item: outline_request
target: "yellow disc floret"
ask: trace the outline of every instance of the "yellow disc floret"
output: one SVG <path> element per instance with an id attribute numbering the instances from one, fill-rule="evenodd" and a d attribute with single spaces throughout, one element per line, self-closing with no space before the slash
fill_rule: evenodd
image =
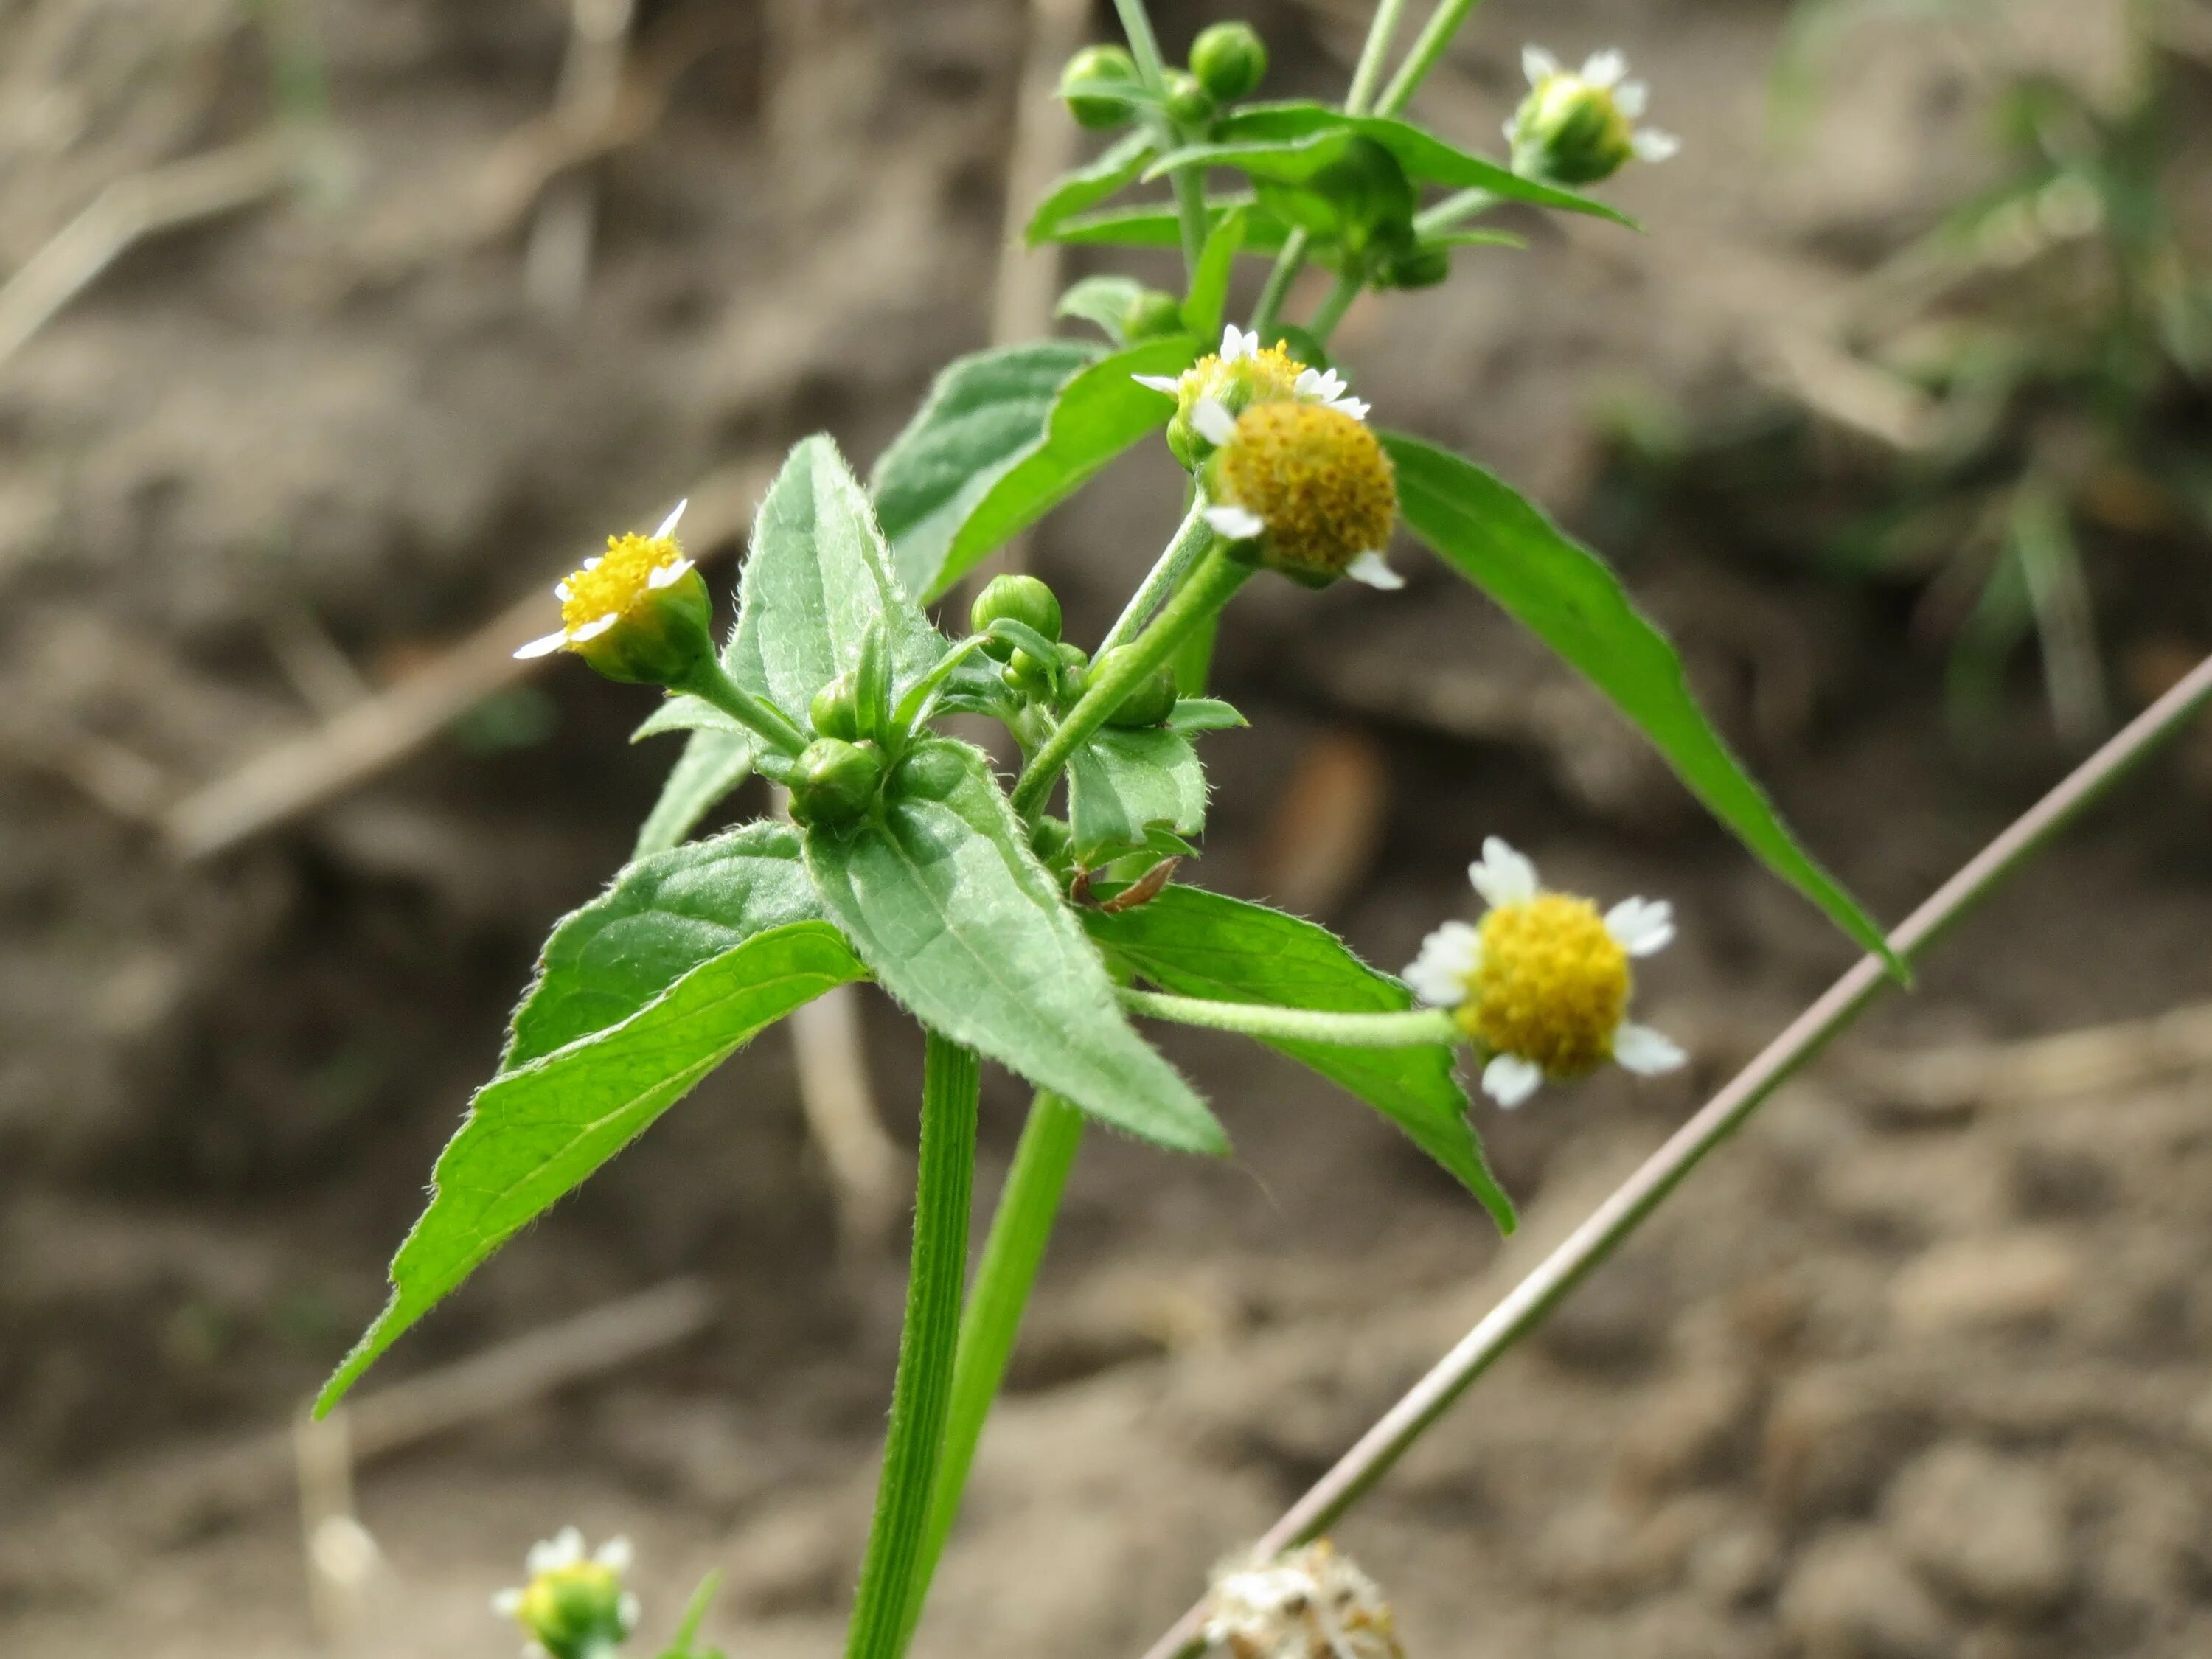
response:
<path id="1" fill-rule="evenodd" d="M 1351 416 L 1322 404 L 1276 402 L 1254 404 L 1237 417 L 1232 437 L 1215 453 L 1209 468 L 1210 494 L 1221 505 L 1244 509 L 1266 526 L 1258 544 L 1262 563 L 1316 586 L 1339 578 L 1359 555 L 1387 548 L 1395 520 L 1397 501 L 1393 465 L 1367 425 Z"/>
<path id="2" fill-rule="evenodd" d="M 1627 953 L 1609 932 L 1595 905 L 1583 898 L 1544 890 L 1528 899 L 1493 908 L 1480 921 L 1481 959 L 1457 1018 L 1468 1036 L 1493 1053 L 1516 1055 L 1534 1063 L 1555 1079 L 1580 1076 L 1609 1058 L 1630 998 L 1632 978 Z"/>
<path id="3" fill-rule="evenodd" d="M 651 580 L 655 572 L 673 566 L 684 557 L 674 536 L 647 536 L 632 532 L 608 538 L 606 554 L 597 562 L 572 574 L 567 580 L 562 609 L 563 624 L 573 632 L 604 617 L 627 615 L 638 607 L 655 589 Z"/>

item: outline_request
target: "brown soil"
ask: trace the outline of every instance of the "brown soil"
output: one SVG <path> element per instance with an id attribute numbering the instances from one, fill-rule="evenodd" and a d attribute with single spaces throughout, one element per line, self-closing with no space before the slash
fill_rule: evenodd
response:
<path id="1" fill-rule="evenodd" d="M 786 9 L 647 8 L 644 40 L 687 63 L 667 111 L 600 173 L 601 256 L 573 325 L 537 317 L 523 297 L 514 224 L 487 217 L 465 184 L 558 75 L 562 9 L 523 3 L 327 6 L 329 70 L 340 148 L 333 203 L 260 210 L 131 254 L 0 371 L 0 1649 L 23 1656 L 297 1654 L 310 1644 L 297 1527 L 283 1486 L 216 1521 L 157 1501 L 208 1447 L 283 1424 L 380 1297 L 383 1261 L 532 955 L 622 857 L 668 751 L 624 747 L 635 693 L 551 674 L 313 818 L 210 864 L 179 869 L 131 804 L 206 780 L 303 728 L 303 616 L 376 681 L 394 675 L 548 574 L 580 528 L 631 522 L 716 462 L 826 426 L 866 459 L 948 352 L 981 343 L 1019 9 L 1007 0 L 845 3 L 828 44 L 798 50 Z M 1340 1536 L 1396 1604 L 1410 1652 L 1497 1656 L 2197 1655 L 2212 1649 L 2212 1122 L 2207 1076 L 1910 1111 L 1861 1064 L 1778 1099 L 1540 1341 L 1498 1368 Z M 1644 976 L 1656 1022 L 1698 1055 L 1693 1076 L 1632 1089 L 1618 1079 L 1507 1115 L 1480 1109 L 1499 1170 L 1528 1207 L 1501 1249 L 1476 1209 L 1358 1106 L 1226 1042 L 1167 1045 L 1220 1105 L 1237 1158 L 1218 1166 L 1097 1137 L 1085 1150 L 1019 1362 L 920 1649 L 926 1653 L 1127 1654 L 1139 1647 L 1729 1067 L 1849 958 L 1817 919 L 1689 811 L 1636 743 L 1499 620 L 1431 571 L 1407 599 L 1255 590 L 1224 654 L 1224 684 L 1255 728 L 1213 739 L 1221 790 L 1204 877 L 1242 892 L 1281 890 L 1283 781 L 1327 744 L 1380 759 L 1382 827 L 1330 918 L 1384 963 L 1468 901 L 1461 870 L 1486 832 L 1534 850 L 1565 884 L 1666 894 L 1683 941 Z M 390 1381 L 678 1273 L 702 1275 L 720 1311 L 710 1334 L 672 1354 L 368 1467 L 359 1509 L 385 1563 L 350 1649 L 365 1655 L 505 1653 L 511 1638 L 483 1610 L 532 1540 L 572 1521 L 636 1540 L 657 1634 L 702 1571 L 730 1576 L 715 1628 L 734 1653 L 826 1655 L 839 1644 L 880 1431 L 902 1267 L 893 1254 L 839 1260 L 830 1195 L 797 1115 L 787 1045 L 771 1036 L 489 1268 L 390 1361 Z M 1618 37 L 1660 87 L 1658 113 L 1692 141 L 1623 199 L 1656 228 L 1541 232 L 1531 252 L 1388 309 L 1356 312 L 1344 336 L 1362 386 L 1398 422 L 1462 442 L 1571 513 L 1599 468 L 1585 417 L 1624 384 L 1693 400 L 1739 384 L 1769 331 L 1948 198 L 1975 156 L 1953 78 L 1907 37 L 1875 37 L 1842 77 L 1808 147 L 1789 158 L 1757 149 L 1772 9 L 1495 4 L 1436 115 L 1470 139 L 1494 127 L 1525 30 L 1577 52 Z M 1934 681 L 1880 599 L 1715 556 L 1716 526 L 1672 521 L 1619 543 L 1624 564 L 1813 845 L 1887 916 L 1920 896 L 2057 772 L 2029 704 L 2004 766 L 1965 764 L 1942 731 Z M 2146 1014 L 2212 996 L 2201 752 L 2142 781 L 2030 873 L 1854 1039 L 1859 1053 L 1922 1050 Z M 70 49 L 46 60 L 59 103 L 0 137 L 0 261 L 11 268 L 108 178 L 252 130 L 263 118 L 259 50 L 223 9 L 86 3 L 0 13 L 0 64 L 28 63 L 33 24 Z M 1056 521 L 1040 539 L 1079 638 L 1096 631 L 1174 511 L 1157 457 Z M 2027 7 L 2009 47 L 2100 74 L 2094 7 Z M 897 1133 L 910 1134 L 917 1044 L 893 1009 L 868 1006 L 871 1060 Z M 1287 91 L 1340 74 L 1310 15 L 1271 12 Z M 987 1190 L 1018 1128 L 1021 1096 L 1002 1076 L 986 1097 Z"/>

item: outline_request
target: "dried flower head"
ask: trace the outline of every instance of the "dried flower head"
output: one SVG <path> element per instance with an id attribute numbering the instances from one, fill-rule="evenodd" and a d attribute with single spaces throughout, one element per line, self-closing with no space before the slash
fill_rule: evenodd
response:
<path id="1" fill-rule="evenodd" d="M 1389 1608 L 1374 1581 L 1324 1539 L 1259 1564 L 1218 1571 L 1206 1600 L 1203 1638 L 1210 1650 L 1237 1659 L 1404 1659 Z"/>
<path id="2" fill-rule="evenodd" d="M 1661 951 L 1674 936 L 1670 905 L 1631 897 L 1602 914 L 1589 899 L 1540 889 L 1533 862 L 1494 836 L 1469 872 L 1473 885 L 1491 907 L 1479 925 L 1449 921 L 1430 934 L 1404 977 L 1424 1002 L 1453 1010 L 1457 1024 L 1486 1057 L 1482 1087 L 1509 1109 L 1526 1100 L 1547 1078 L 1561 1081 L 1585 1074 L 1608 1059 L 1635 1073 L 1651 1074 L 1675 1069 L 1686 1060 L 1682 1050 L 1663 1035 L 1626 1018 L 1633 988 L 1631 959 Z"/>

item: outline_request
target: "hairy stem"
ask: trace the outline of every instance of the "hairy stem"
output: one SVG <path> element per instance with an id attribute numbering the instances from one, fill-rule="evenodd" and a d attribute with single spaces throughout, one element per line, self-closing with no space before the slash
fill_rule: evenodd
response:
<path id="1" fill-rule="evenodd" d="M 896 1659 L 927 1588 L 917 1576 L 951 1395 L 967 1251 L 980 1075 L 976 1054 L 931 1031 L 927 1035 L 911 1269 L 890 1416 L 874 1515 L 848 1633 L 847 1659 Z"/>
<path id="2" fill-rule="evenodd" d="M 1166 68 L 1143 0 L 1115 0 L 1115 8 L 1142 83 L 1151 91 L 1164 98 Z M 1178 209 L 1181 236 L 1188 273 L 1194 276 L 1208 228 L 1202 175 L 1191 168 L 1176 168 L 1170 177 Z M 1182 136 L 1163 109 L 1158 116 L 1170 148 L 1181 142 Z"/>
<path id="3" fill-rule="evenodd" d="M 1346 1046 L 1393 1048 L 1437 1043 L 1455 1044 L 1464 1039 L 1449 1012 L 1439 1008 L 1392 1012 L 1333 1012 L 1219 1001 L 1124 988 L 1118 992 L 1121 1003 L 1132 1012 L 1176 1023 L 1244 1034 L 1265 1040 L 1318 1042 Z"/>
<path id="4" fill-rule="evenodd" d="M 908 1637 L 921 1617 L 923 1596 L 955 1522 L 980 1437 L 1006 1372 L 1083 1133 L 1083 1114 L 1060 1097 L 1042 1091 L 1036 1096 L 1000 1197 L 961 1323 L 951 1407 L 931 1497 L 929 1515 L 908 1606 Z"/>
<path id="5" fill-rule="evenodd" d="M 738 685 L 720 664 L 709 659 L 690 681 L 669 689 L 699 696 L 747 727 L 781 753 L 796 757 L 807 746 L 808 736 L 778 708 Z"/>
<path id="6" fill-rule="evenodd" d="M 1042 805 L 1062 768 L 1075 749 L 1099 728 L 1139 683 L 1169 659 L 1182 639 L 1221 609 L 1254 569 L 1216 544 L 1203 557 L 1154 620 L 1113 665 L 1097 677 L 1027 764 L 1012 790 L 1012 805 L 1025 817 Z"/>
<path id="7" fill-rule="evenodd" d="M 1191 505 L 1174 537 L 1097 647 L 1099 656 L 1133 638 L 1153 612 L 1180 585 L 1197 561 L 1212 544 L 1216 536 L 1203 517 L 1206 501 L 1202 485 L 1195 488 Z"/>
<path id="8" fill-rule="evenodd" d="M 1734 1134 L 1773 1091 L 1820 1051 L 1892 982 L 1881 958 L 1863 957 L 1629 1177 L 1556 1249 L 1504 1297 L 1270 1528 L 1255 1547 L 1261 1559 L 1316 1536 L 1340 1519 L 1498 1359 L 1538 1328 L 1569 1294 L 1651 1214 L 1713 1149 Z M 1915 959 L 2108 792 L 2136 764 L 2212 701 L 2212 659 L 2207 659 L 1989 844 L 1921 905 L 1890 937 L 1898 955 Z M 1200 1613 L 1194 1607 L 1150 1650 L 1146 1659 L 1170 1659 L 1190 1650 Z"/>
<path id="9" fill-rule="evenodd" d="M 1364 114 L 1371 106 L 1375 86 L 1379 78 L 1392 41 L 1405 10 L 1406 0 L 1379 0 L 1343 106 L 1347 114 Z"/>
<path id="10" fill-rule="evenodd" d="M 1457 31 L 1478 5 L 1480 0 L 1441 0 L 1376 104 L 1376 113 L 1392 117 L 1405 107 L 1422 82 L 1448 49 Z"/>

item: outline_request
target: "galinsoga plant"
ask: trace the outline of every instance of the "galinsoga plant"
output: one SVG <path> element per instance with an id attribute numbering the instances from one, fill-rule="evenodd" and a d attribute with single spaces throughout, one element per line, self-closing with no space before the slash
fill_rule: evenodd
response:
<path id="1" fill-rule="evenodd" d="M 1493 838 L 1470 873 L 1489 908 L 1479 926 L 1446 921 L 1401 979 L 1374 969 L 1319 925 L 1173 879 L 1202 830 L 1208 793 L 1197 740 L 1244 722 L 1203 690 L 1217 623 L 1248 581 L 1400 583 L 1387 558 L 1399 526 L 1506 609 L 1637 723 L 1720 822 L 1863 946 L 1887 955 L 1880 929 L 1797 843 L 1689 696 L 1677 657 L 1601 561 L 1476 463 L 1371 420 L 1328 354 L 1333 328 L 1359 293 L 1443 283 L 1455 257 L 1517 240 L 1478 222 L 1509 204 L 1630 222 L 1580 190 L 1674 146 L 1638 123 L 1646 94 L 1609 52 L 1572 71 L 1533 48 L 1506 162 L 1461 149 L 1398 114 L 1472 5 L 1444 0 L 1378 95 L 1403 0 L 1382 0 L 1345 105 L 1251 101 L 1267 66 L 1259 36 L 1240 23 L 1206 30 L 1183 70 L 1165 68 L 1139 0 L 1121 0 L 1128 44 L 1080 53 L 1061 84 L 1073 117 L 1121 136 L 1050 190 L 1029 226 L 1033 241 L 1181 247 L 1188 275 L 1180 295 L 1094 276 L 1061 305 L 1104 335 L 993 349 L 951 362 L 865 485 L 826 435 L 798 444 L 761 505 L 727 641 L 715 647 L 708 587 L 681 550 L 680 505 L 651 535 L 622 534 L 561 585 L 563 629 L 532 646 L 667 694 L 641 731 L 690 734 L 631 865 L 552 932 L 495 1075 L 435 1165 L 435 1194 L 393 1261 L 392 1301 L 326 1388 L 324 1408 L 469 1273 L 768 1025 L 835 986 L 873 979 L 927 1033 L 912 1273 L 878 1504 L 851 1626 L 850 1654 L 895 1656 L 913 1633 L 1086 1119 L 1180 1153 L 1219 1156 L 1229 1143 L 1206 1103 L 1139 1033 L 1139 1019 L 1241 1031 L 1320 1073 L 1389 1119 L 1510 1230 L 1513 1206 L 1484 1164 L 1457 1070 L 1462 1059 L 1501 1106 L 1609 1062 L 1650 1073 L 1680 1063 L 1674 1045 L 1629 1018 L 1632 963 L 1672 937 L 1667 907 L 1632 898 L 1609 909 L 1541 887 L 1528 860 Z M 1132 446 L 1162 437 L 1188 473 L 1182 525 L 1103 639 L 1070 641 L 1052 591 L 1034 577 L 999 576 L 975 599 L 963 638 L 939 631 L 924 607 Z M 502 1604 L 558 1659 L 616 1652 L 636 1623 L 614 1559 L 563 1536 Z M 975 1275 L 965 1285 L 980 1061 L 988 1057 L 1038 1091 Z M 790 817 L 684 839 L 750 773 L 786 789 Z M 1024 758 L 1009 786 L 982 751 L 938 729 L 956 711 L 1003 722 Z M 1334 272 L 1334 286 L 1302 323 L 1281 314 L 1305 264 Z M 1225 316 L 1238 259 L 1273 261 L 1243 323 Z M 1124 204 L 1122 192 L 1158 179 L 1170 194 Z"/>

